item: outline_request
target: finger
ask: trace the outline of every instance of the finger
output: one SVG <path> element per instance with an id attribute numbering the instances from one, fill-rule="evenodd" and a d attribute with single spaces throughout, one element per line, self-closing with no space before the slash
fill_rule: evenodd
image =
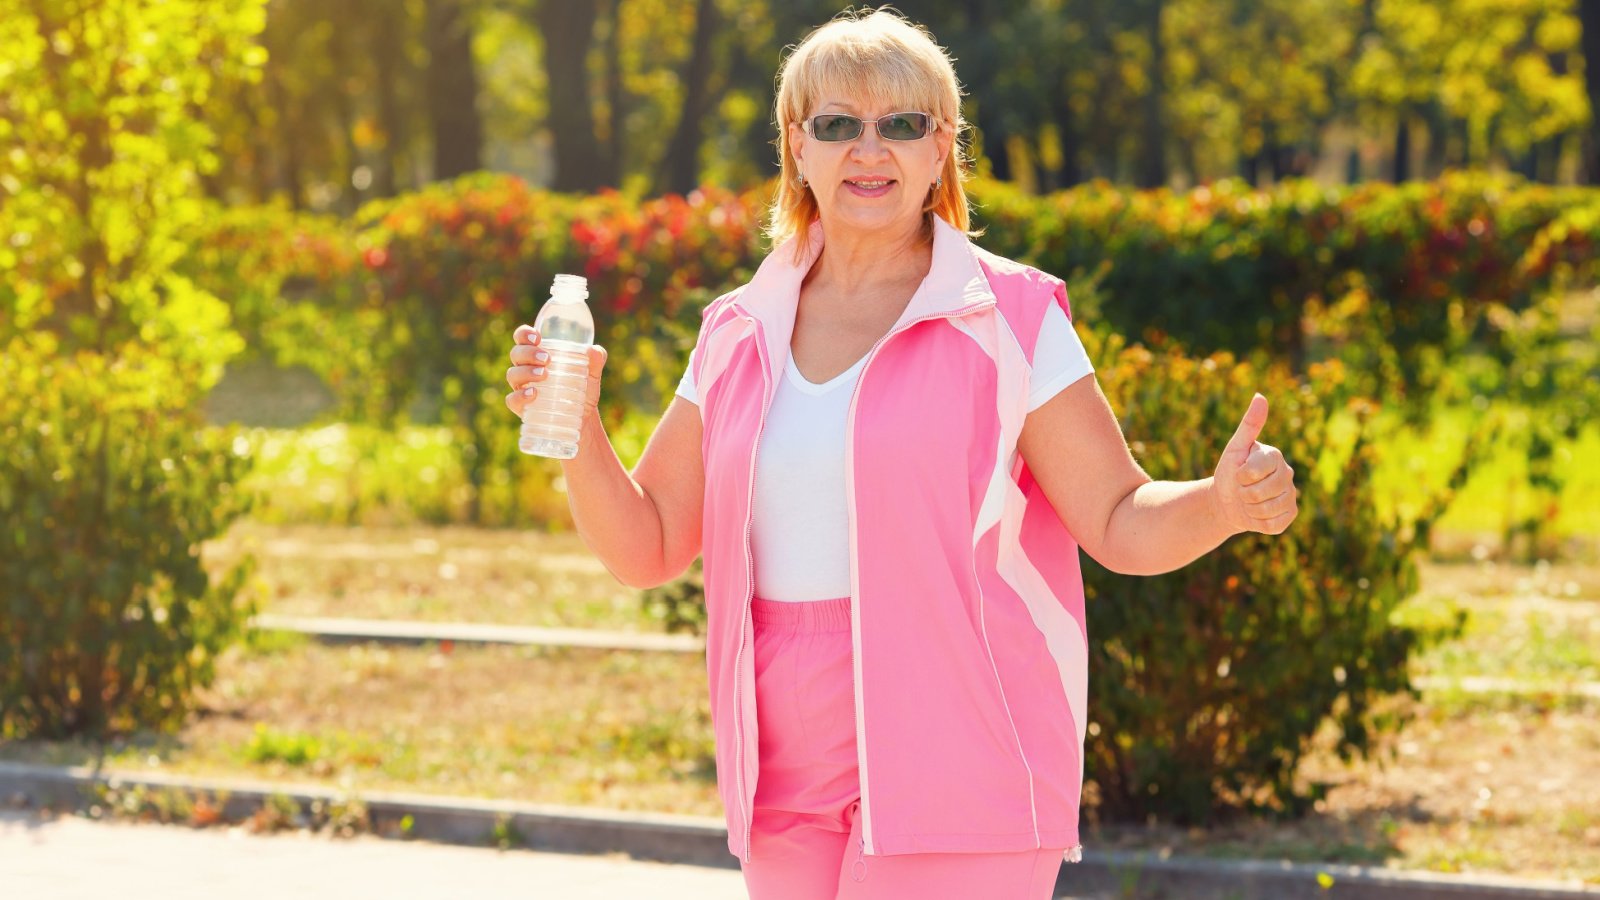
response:
<path id="1" fill-rule="evenodd" d="M 520 344 L 514 346 L 510 352 L 511 362 L 516 365 L 531 366 L 540 366 L 548 363 L 549 355 L 547 351 L 534 345 L 524 345 Z"/>
<path id="2" fill-rule="evenodd" d="M 1243 487 L 1257 484 L 1271 477 L 1280 470 L 1281 455 L 1274 448 L 1256 443 L 1251 448 L 1245 462 L 1236 472 L 1236 481 Z"/>
<path id="3" fill-rule="evenodd" d="M 1242 467 L 1248 459 L 1251 449 L 1266 423 L 1268 416 L 1268 402 L 1262 394 L 1254 394 L 1249 407 L 1234 434 L 1226 446 L 1223 454 L 1224 460 L 1233 460 L 1237 466 Z"/>
<path id="4" fill-rule="evenodd" d="M 1258 522 L 1253 529 L 1260 533 L 1271 534 L 1281 534 L 1288 529 L 1297 516 L 1297 511 L 1292 511 L 1271 519 Z"/>
<path id="5" fill-rule="evenodd" d="M 589 376 L 593 378 L 601 375 L 609 355 L 604 347 L 596 344 L 588 347 Z"/>
<path id="6" fill-rule="evenodd" d="M 1266 496 L 1274 496 L 1283 490 L 1283 478 L 1293 479 L 1294 471 L 1275 447 L 1269 447 L 1265 444 L 1256 444 L 1248 459 L 1235 473 L 1235 479 L 1241 487 L 1270 484 L 1275 485 L 1270 492 L 1260 496 L 1246 496 L 1246 500 L 1260 500 Z"/>
<path id="7" fill-rule="evenodd" d="M 1257 503 L 1247 504 L 1246 513 L 1252 518 L 1259 520 L 1270 520 L 1287 513 L 1292 513 L 1296 508 L 1296 500 L 1292 491 L 1284 491 L 1271 499 Z"/>
<path id="8" fill-rule="evenodd" d="M 540 340 L 540 336 L 538 332 L 533 326 L 525 324 L 520 324 L 514 331 L 513 337 L 515 343 L 520 344 L 534 345 L 538 344 Z"/>
<path id="9" fill-rule="evenodd" d="M 1290 485 L 1281 476 L 1281 472 L 1275 474 L 1252 484 L 1241 486 L 1239 496 L 1246 505 L 1265 502 L 1277 497 L 1289 489 Z"/>
<path id="10" fill-rule="evenodd" d="M 537 392 L 537 388 L 529 387 L 515 390 L 506 395 L 505 401 L 508 408 L 515 414 L 520 417 L 523 413 L 528 403 L 532 401 Z"/>
<path id="11" fill-rule="evenodd" d="M 508 385 L 514 389 L 522 389 L 530 383 L 546 380 L 548 376 L 548 370 L 542 366 L 514 366 L 507 369 L 506 378 Z"/>

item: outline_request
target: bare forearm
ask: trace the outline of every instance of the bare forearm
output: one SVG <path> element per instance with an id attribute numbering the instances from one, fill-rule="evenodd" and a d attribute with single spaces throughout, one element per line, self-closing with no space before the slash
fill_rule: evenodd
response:
<path id="1" fill-rule="evenodd" d="M 1123 574 L 1154 575 L 1179 569 L 1214 549 L 1234 533 L 1220 516 L 1212 491 L 1212 477 L 1194 481 L 1153 481 L 1141 484 L 1116 506 L 1108 522 L 1102 557 L 1096 560 L 1108 568 Z"/>
<path id="2" fill-rule="evenodd" d="M 662 568 L 663 540 L 660 516 L 652 499 L 624 468 L 605 432 L 597 411 L 591 407 L 584 420 L 577 457 L 562 462 L 570 508 L 579 534 L 604 565 L 621 583 L 634 587 L 652 586 L 660 581 L 657 574 Z"/>

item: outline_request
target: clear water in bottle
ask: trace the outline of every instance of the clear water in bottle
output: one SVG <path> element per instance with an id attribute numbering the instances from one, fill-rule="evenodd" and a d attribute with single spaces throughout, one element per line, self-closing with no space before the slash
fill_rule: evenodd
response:
<path id="1" fill-rule="evenodd" d="M 592 316 L 585 302 L 588 295 L 586 279 L 580 276 L 556 275 L 549 299 L 537 316 L 535 327 L 540 335 L 539 347 L 549 353 L 545 379 L 535 383 L 536 395 L 523 411 L 519 448 L 524 453 L 558 459 L 570 459 L 576 456 L 587 392 L 588 372 L 588 348 L 593 342 L 594 329 Z"/>

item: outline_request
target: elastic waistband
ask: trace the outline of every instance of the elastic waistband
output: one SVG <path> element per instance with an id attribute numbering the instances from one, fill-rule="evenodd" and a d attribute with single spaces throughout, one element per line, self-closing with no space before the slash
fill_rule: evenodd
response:
<path id="1" fill-rule="evenodd" d="M 770 600 L 757 597 L 753 599 L 752 612 L 754 626 L 763 629 L 818 633 L 844 631 L 851 631 L 851 602 L 849 597 L 815 601 L 790 602 Z"/>

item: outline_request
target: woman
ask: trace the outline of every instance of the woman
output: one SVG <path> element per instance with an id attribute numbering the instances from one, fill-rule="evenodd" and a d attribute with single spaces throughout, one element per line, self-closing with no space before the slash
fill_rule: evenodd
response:
<path id="1" fill-rule="evenodd" d="M 562 464 L 577 529 L 621 582 L 643 588 L 672 580 L 703 552 L 708 615 L 707 652 L 719 784 L 734 852 L 753 898 L 1049 897 L 1063 857 L 1076 860 L 1087 688 L 1087 646 L 1077 548 L 1122 574 L 1160 573 L 1181 567 L 1241 531 L 1281 533 L 1297 514 L 1293 472 L 1275 449 L 1254 441 L 1267 420 L 1266 398 L 1256 395 L 1210 479 L 1155 483 L 1135 463 L 1068 320 L 1070 310 L 1061 280 L 983 251 L 968 242 L 958 85 L 949 59 L 925 32 L 889 11 L 845 15 L 815 31 L 784 61 L 777 101 L 782 175 L 769 230 L 777 246 L 749 283 L 711 302 L 680 387 L 632 474 L 620 466 L 597 410 L 605 350 L 594 347 L 580 453 Z M 507 405 L 518 414 L 543 378 L 537 333 L 517 328 Z"/>

